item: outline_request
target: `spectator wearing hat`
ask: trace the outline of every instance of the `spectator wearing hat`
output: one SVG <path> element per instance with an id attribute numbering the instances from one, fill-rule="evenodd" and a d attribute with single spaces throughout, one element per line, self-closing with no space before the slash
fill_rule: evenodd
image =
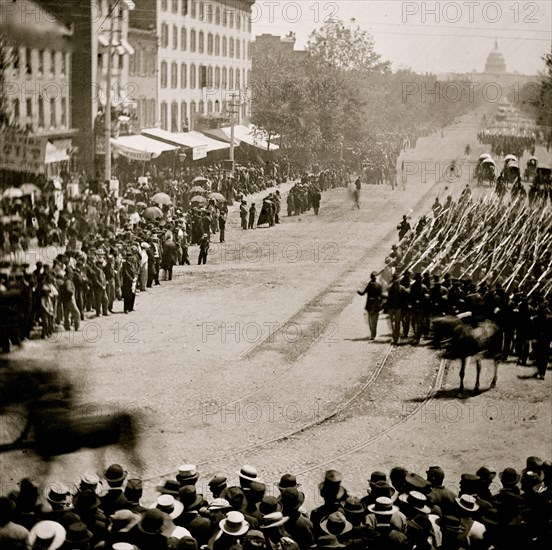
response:
<path id="1" fill-rule="evenodd" d="M 71 328 L 71 324 L 73 325 L 75 332 L 79 330 L 81 315 L 76 303 L 75 295 L 76 291 L 74 281 L 74 272 L 71 267 L 67 267 L 65 277 L 63 284 L 60 288 L 60 297 L 62 304 L 64 316 L 64 327 L 68 332 Z"/>
<path id="2" fill-rule="evenodd" d="M 92 267 L 91 272 L 92 277 L 91 280 L 91 285 L 94 297 L 94 305 L 96 314 L 99 318 L 102 314 L 107 317 L 108 313 L 107 280 L 103 269 L 104 265 L 103 260 L 99 257 L 97 257 Z"/>
<path id="3" fill-rule="evenodd" d="M 460 519 L 462 527 L 471 546 L 479 545 L 483 541 L 485 532 L 485 526 L 480 522 L 474 519 L 479 508 L 476 497 L 465 493 L 456 498 L 457 508 L 454 515 Z"/>
<path id="4" fill-rule="evenodd" d="M 30 532 L 23 526 L 13 521 L 16 508 L 15 503 L 10 499 L 6 497 L 0 497 L 0 548 L 8 548 L 16 550 L 25 550 L 27 547 L 26 543 Z"/>
<path id="5" fill-rule="evenodd" d="M 171 521 L 167 514 L 155 508 L 145 511 L 139 523 L 128 532 L 128 542 L 135 545 L 141 550 L 167 550 L 167 538 L 163 533 L 163 529 L 167 521 Z"/>
<path id="6" fill-rule="evenodd" d="M 171 235 L 169 239 L 165 241 L 163 246 L 162 261 L 162 268 L 165 272 L 165 280 L 172 281 L 173 267 L 178 263 L 178 248 Z"/>
<path id="7" fill-rule="evenodd" d="M 430 550 L 436 547 L 432 540 L 432 525 L 426 514 L 419 514 L 407 522 L 406 533 L 407 545 L 412 548 L 423 550 Z"/>
<path id="8" fill-rule="evenodd" d="M 284 489 L 293 488 L 298 489 L 300 485 L 297 481 L 296 477 L 293 475 L 288 473 L 281 476 L 281 478 L 277 486 L 277 487 L 281 493 Z"/>
<path id="9" fill-rule="evenodd" d="M 183 512 L 173 520 L 176 526 L 183 527 L 189 531 L 191 535 L 195 538 L 200 546 L 207 543 L 212 532 L 210 520 L 200 515 L 199 510 L 206 503 L 201 495 L 197 495 L 195 485 L 185 485 L 179 489 L 179 499 L 183 506 Z"/>
<path id="10" fill-rule="evenodd" d="M 391 530 L 404 533 L 406 526 L 407 518 L 393 502 L 391 498 L 387 497 L 378 497 L 374 503 L 369 505 L 367 509 L 368 514 L 365 519 L 365 524 L 371 528 L 380 532 L 383 536 L 387 536 Z"/>
<path id="11" fill-rule="evenodd" d="M 249 487 L 251 482 L 256 481 L 260 481 L 257 470 L 256 468 L 250 465 L 244 465 L 237 474 L 238 474 L 239 482 L 241 488 L 243 489 Z"/>
<path id="12" fill-rule="evenodd" d="M 258 520 L 254 516 L 250 515 L 246 512 L 246 507 L 247 503 L 243 489 L 241 487 L 233 486 L 228 488 L 222 493 L 222 497 L 228 501 L 233 511 L 238 511 L 242 513 L 252 529 L 256 529 L 259 524 Z M 263 502 L 264 496 L 261 502 Z"/>
<path id="13" fill-rule="evenodd" d="M 220 521 L 218 531 L 212 539 L 212 546 L 209 546 L 214 550 L 228 550 L 241 542 L 244 536 L 250 528 L 250 526 L 243 515 L 243 514 L 237 511 L 229 511 L 225 518 Z"/>
<path id="14" fill-rule="evenodd" d="M 178 472 L 175 479 L 179 482 L 180 486 L 189 485 L 195 485 L 199 477 L 196 466 L 192 464 L 184 464 L 179 467 Z"/>
<path id="15" fill-rule="evenodd" d="M 31 529 L 39 520 L 40 508 L 38 504 L 38 498 L 39 492 L 37 487 L 27 478 L 23 478 L 19 484 L 19 491 L 13 495 L 9 495 L 15 503 L 15 508 L 13 518 L 13 522 L 23 526 L 27 529 Z"/>
<path id="16" fill-rule="evenodd" d="M 518 473 L 514 468 L 508 467 L 501 472 L 499 476 L 502 486 L 502 488 L 498 494 L 507 491 L 515 494 L 520 495 L 521 491 L 518 485 L 521 479 L 521 477 Z"/>
<path id="17" fill-rule="evenodd" d="M 480 478 L 480 484 L 478 493 L 478 497 L 489 502 L 492 496 L 490 488 L 491 485 L 496 476 L 496 471 L 492 470 L 485 466 L 481 466 L 475 474 Z"/>
<path id="18" fill-rule="evenodd" d="M 109 531 L 105 541 L 111 544 L 118 542 L 129 542 L 129 534 L 134 527 L 141 521 L 141 515 L 132 512 L 126 509 L 122 509 L 116 511 L 110 518 L 111 523 L 109 527 Z"/>
<path id="19" fill-rule="evenodd" d="M 341 537 L 352 531 L 353 525 L 349 522 L 341 511 L 337 511 L 322 520 L 320 525 L 321 529 L 324 533 L 336 536 L 339 542 L 344 542 Z"/>
<path id="20" fill-rule="evenodd" d="M 342 485 L 342 474 L 336 470 L 327 470 L 324 479 L 319 485 L 319 492 L 324 501 L 322 505 L 312 510 L 310 515 L 310 519 L 314 527 L 315 538 L 324 533 L 320 526 L 321 521 L 326 517 L 340 509 L 342 504 L 348 497 L 347 491 Z"/>
<path id="21" fill-rule="evenodd" d="M 397 466 L 392 468 L 389 476 L 391 484 L 395 489 L 399 495 L 405 493 L 407 493 L 406 488 L 405 479 L 408 472 L 404 467 Z"/>
<path id="22" fill-rule="evenodd" d="M 63 547 L 68 549 L 89 550 L 93 547 L 93 535 L 84 522 L 75 522 L 66 527 L 66 538 Z"/>
<path id="23" fill-rule="evenodd" d="M 433 506 L 439 506 L 443 514 L 446 514 L 453 510 L 456 506 L 456 494 L 452 491 L 444 486 L 444 482 L 445 474 L 443 469 L 438 466 L 430 466 L 426 473 L 427 480 L 430 484 L 431 488 L 427 496 Z"/>
<path id="24" fill-rule="evenodd" d="M 209 504 L 207 508 L 207 512 L 209 519 L 211 523 L 211 536 L 218 531 L 218 525 L 221 520 L 225 518 L 227 513 L 231 511 L 231 507 L 229 503 L 226 499 L 220 498 L 216 498 Z"/>
<path id="25" fill-rule="evenodd" d="M 41 519 L 44 520 L 59 521 L 62 516 L 72 507 L 72 498 L 69 490 L 64 484 L 56 484 L 51 487 L 46 498 L 47 502 L 46 509 L 41 512 Z"/>
<path id="26" fill-rule="evenodd" d="M 259 512 L 258 507 L 259 504 L 262 500 L 266 491 L 266 484 L 259 481 L 252 481 L 249 485 L 249 487 L 243 490 L 246 500 L 246 504 L 244 513 L 255 518 L 259 521 L 262 519 L 263 515 Z"/>
<path id="27" fill-rule="evenodd" d="M 216 475 L 208 482 L 209 489 L 211 493 L 215 499 L 220 498 L 221 494 L 227 487 L 227 478 L 222 475 Z"/>
<path id="28" fill-rule="evenodd" d="M 437 547 L 439 547 L 441 543 L 441 536 L 439 527 L 436 521 L 439 516 L 430 504 L 431 504 L 426 495 L 418 491 L 411 491 L 406 495 L 400 495 L 398 501 L 405 516 L 409 520 L 424 513 L 428 518 L 432 525 L 432 537 Z"/>
<path id="29" fill-rule="evenodd" d="M 122 292 L 124 313 L 129 313 L 134 311 L 136 292 L 136 287 L 138 279 L 138 271 L 134 259 L 134 255 L 132 251 L 127 251 L 121 267 L 122 277 Z"/>
<path id="30" fill-rule="evenodd" d="M 259 511 L 264 515 L 283 510 L 283 507 L 281 501 L 281 496 L 265 495 L 259 505 Z"/>
<path id="31" fill-rule="evenodd" d="M 454 550 L 469 549 L 469 542 L 464 528 L 459 518 L 455 516 L 446 515 L 438 520 L 438 524 L 441 530 L 443 541 L 443 548 Z"/>
<path id="32" fill-rule="evenodd" d="M 264 516 L 260 524 L 260 528 L 265 535 L 267 548 L 273 550 L 280 550 L 282 547 L 282 539 L 285 537 L 290 538 L 284 526 L 290 518 L 284 516 L 282 512 L 273 512 L 275 513 L 268 514 Z"/>
<path id="33" fill-rule="evenodd" d="M 480 498 L 479 494 L 481 487 L 481 479 L 479 476 L 471 474 L 462 474 L 461 477 L 459 487 L 459 496 L 464 495 L 470 495 L 475 497 L 478 507 L 479 513 L 480 515 L 483 511 L 492 507 L 491 503 L 484 499 Z"/>
<path id="34" fill-rule="evenodd" d="M 32 550 L 58 550 L 63 544 L 66 537 L 66 530 L 60 523 L 48 520 L 44 520 L 38 522 L 30 531 L 28 537 L 29 548 Z"/>
<path id="35" fill-rule="evenodd" d="M 312 523 L 305 514 L 300 511 L 305 499 L 304 493 L 299 491 L 297 487 L 289 487 L 281 490 L 281 495 L 282 511 L 284 515 L 289 518 L 286 524 L 286 530 L 290 536 L 298 545 L 301 550 L 309 549 L 314 543 L 314 529 Z"/>
<path id="36" fill-rule="evenodd" d="M 97 494 L 93 489 L 86 489 L 76 493 L 73 499 L 74 511 L 80 518 L 81 520 L 93 534 L 94 538 L 94 544 L 104 540 L 108 529 L 108 521 L 106 516 L 100 508 L 100 499 Z"/>
<path id="37" fill-rule="evenodd" d="M 103 474 L 108 486 L 107 493 L 101 497 L 101 508 L 107 515 L 111 515 L 116 511 L 127 507 L 128 502 L 124 494 L 123 488 L 124 482 L 127 476 L 127 472 L 118 464 L 111 464 Z"/>
<path id="38" fill-rule="evenodd" d="M 345 545 L 339 542 L 337 538 L 333 535 L 324 534 L 317 538 L 317 543 L 311 548 L 316 549 L 326 549 L 345 548 Z"/>
<path id="39" fill-rule="evenodd" d="M 210 245 L 210 239 L 208 233 L 203 233 L 201 238 L 198 244 L 200 248 L 199 251 L 198 261 L 198 265 L 205 264 L 207 263 L 208 253 Z"/>
<path id="40" fill-rule="evenodd" d="M 143 487 L 142 480 L 136 478 L 128 479 L 126 486 L 124 490 L 124 495 L 127 500 L 126 506 L 125 507 L 129 510 L 135 513 L 142 513 L 147 509 L 141 505 L 140 500 L 143 494 Z"/>

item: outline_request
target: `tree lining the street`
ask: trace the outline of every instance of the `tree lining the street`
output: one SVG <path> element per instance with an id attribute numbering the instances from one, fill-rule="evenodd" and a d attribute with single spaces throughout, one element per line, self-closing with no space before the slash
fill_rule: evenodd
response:
<path id="1" fill-rule="evenodd" d="M 305 52 L 299 52 L 286 48 L 267 48 L 257 51 L 252 74 L 252 123 L 266 131 L 269 136 L 278 136 L 282 151 L 291 159 L 307 161 L 323 158 L 327 160 L 351 160 L 366 156 L 376 155 L 386 135 L 422 133 L 448 124 L 470 107 L 470 99 L 467 93 L 452 101 L 424 91 L 436 90 L 438 81 L 434 75 L 420 75 L 407 71 L 392 72 L 388 61 L 383 61 L 376 51 L 373 37 L 367 32 L 344 24 L 340 21 L 331 21 L 312 33 Z M 405 94 L 405 85 L 412 85 L 419 92 L 409 96 Z"/>

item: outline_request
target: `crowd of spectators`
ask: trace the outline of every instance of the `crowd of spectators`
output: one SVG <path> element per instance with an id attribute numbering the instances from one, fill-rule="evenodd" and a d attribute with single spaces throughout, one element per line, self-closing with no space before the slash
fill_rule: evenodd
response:
<path id="1" fill-rule="evenodd" d="M 389 473 L 374 471 L 368 476 L 365 487 L 351 491 L 339 470 L 328 470 L 314 492 L 302 486 L 292 473 L 284 473 L 276 486 L 265 484 L 255 466 L 243 465 L 235 478 L 220 472 L 202 486 L 196 466 L 191 464 L 180 465 L 177 475 L 156 488 L 158 495 L 154 502 L 143 502 L 143 480 L 131 476 L 121 465 L 113 464 L 100 476 L 88 472 L 73 488 L 61 483 L 46 487 L 43 499 L 35 480 L 24 479 L 6 496 L 0 497 L 0 547 L 4 550 L 49 549 L 164 550 L 169 548 L 191 550 L 299 550 L 347 548 L 352 550 L 389 549 L 498 550 L 545 549 L 552 539 L 552 463 L 531 455 L 521 472 L 510 466 L 498 473 L 488 466 L 461 475 L 458 486 L 449 480 L 440 466 L 429 466 L 424 477 L 397 465 Z M 308 511 L 305 503 L 306 493 L 314 498 L 315 506 Z"/>

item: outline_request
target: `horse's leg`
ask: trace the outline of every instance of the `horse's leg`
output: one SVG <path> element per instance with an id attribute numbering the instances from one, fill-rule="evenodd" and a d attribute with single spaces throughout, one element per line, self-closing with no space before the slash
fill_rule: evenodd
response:
<path id="1" fill-rule="evenodd" d="M 477 357 L 476 360 L 476 381 L 474 389 L 475 392 L 479 392 L 480 386 L 481 363 L 481 361 L 479 357 Z"/>
<path id="2" fill-rule="evenodd" d="M 495 357 L 493 358 L 494 366 L 494 373 L 492 381 L 490 385 L 490 388 L 495 388 L 497 382 L 498 364 L 499 362 L 497 357 Z"/>
<path id="3" fill-rule="evenodd" d="M 464 391 L 464 380 L 466 363 L 467 359 L 466 357 L 462 357 L 461 360 L 460 376 L 460 380 L 459 395 L 463 395 Z"/>

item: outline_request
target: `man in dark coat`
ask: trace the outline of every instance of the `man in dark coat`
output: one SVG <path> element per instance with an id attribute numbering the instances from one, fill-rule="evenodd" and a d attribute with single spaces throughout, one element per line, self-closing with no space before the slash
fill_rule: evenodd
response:
<path id="1" fill-rule="evenodd" d="M 367 295 L 365 308 L 367 312 L 369 325 L 371 334 L 370 339 L 375 340 L 377 333 L 377 327 L 379 315 L 382 304 L 382 292 L 383 294 L 382 285 L 377 280 L 377 272 L 372 272 L 370 276 L 370 281 L 363 292 L 357 291 L 360 296 Z"/>
<path id="2" fill-rule="evenodd" d="M 248 217 L 247 202 L 244 200 L 242 200 L 240 207 L 241 226 L 243 230 L 247 230 L 248 228 Z"/>
<path id="3" fill-rule="evenodd" d="M 174 265 L 178 262 L 178 249 L 176 244 L 173 239 L 169 239 L 164 243 L 163 250 L 162 264 L 166 274 L 165 276 L 167 280 L 172 281 L 172 274 Z"/>
<path id="4" fill-rule="evenodd" d="M 210 243 L 209 236 L 206 232 L 202 237 L 199 243 L 200 249 L 198 260 L 198 265 L 202 264 L 206 264 L 207 260 Z"/>
<path id="5" fill-rule="evenodd" d="M 407 297 L 407 291 L 400 283 L 399 275 L 393 275 L 392 283 L 388 290 L 387 305 L 387 309 L 392 331 L 392 341 L 394 345 L 397 345 L 399 341 L 401 324 L 402 313 Z"/>
<path id="6" fill-rule="evenodd" d="M 321 199 L 321 194 L 318 188 L 314 187 L 312 194 L 312 203 L 315 215 L 319 214 L 320 203 Z"/>
<path id="7" fill-rule="evenodd" d="M 126 255 L 125 260 L 122 265 L 122 290 L 124 306 L 124 313 L 128 313 L 134 311 L 134 306 L 136 291 L 136 285 L 138 276 L 132 252 L 128 251 Z"/>

